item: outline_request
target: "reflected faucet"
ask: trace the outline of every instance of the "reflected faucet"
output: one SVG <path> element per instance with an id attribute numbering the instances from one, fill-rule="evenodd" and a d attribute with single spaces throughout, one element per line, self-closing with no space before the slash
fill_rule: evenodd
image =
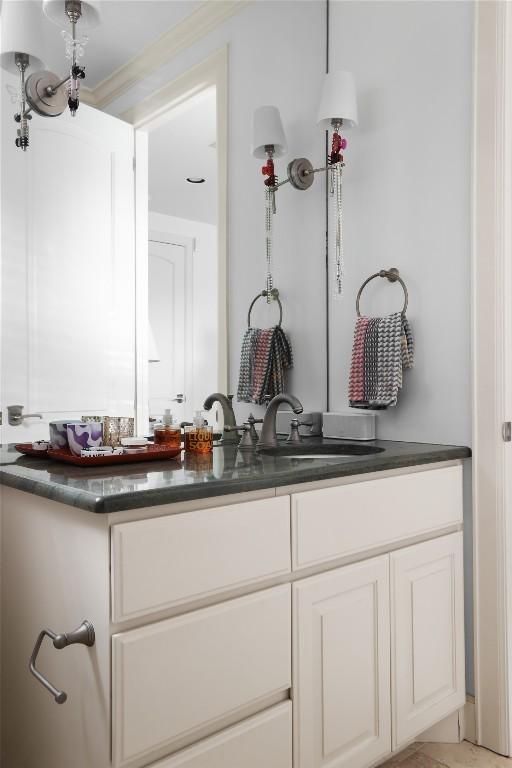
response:
<path id="1" fill-rule="evenodd" d="M 204 402 L 204 409 L 209 411 L 215 402 L 217 402 L 221 405 L 223 413 L 224 426 L 223 430 L 222 443 L 226 444 L 228 443 L 237 444 L 239 438 L 236 430 L 231 430 L 225 428 L 228 427 L 236 427 L 236 420 L 232 405 L 232 401 L 233 395 L 226 395 L 217 392 L 210 395 Z"/>
<path id="2" fill-rule="evenodd" d="M 294 413 L 299 414 L 303 412 L 303 406 L 295 396 L 284 393 L 274 397 L 269 404 L 264 417 L 258 447 L 272 448 L 278 446 L 276 430 L 276 417 L 278 408 L 282 403 L 286 403 L 291 406 Z"/>

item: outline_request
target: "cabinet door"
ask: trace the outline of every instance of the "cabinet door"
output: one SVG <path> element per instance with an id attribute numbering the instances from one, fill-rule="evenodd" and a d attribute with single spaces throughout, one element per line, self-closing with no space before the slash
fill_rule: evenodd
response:
<path id="1" fill-rule="evenodd" d="M 392 660 L 393 748 L 401 747 L 417 735 L 463 705 L 465 700 L 465 688 L 462 533 L 457 533 L 407 548 L 391 554 L 392 638 Z"/>
<path id="2" fill-rule="evenodd" d="M 294 768 L 365 768 L 391 751 L 390 694 L 389 557 L 383 556 L 300 581 L 293 585 L 294 639 L 293 695 L 294 703 Z"/>

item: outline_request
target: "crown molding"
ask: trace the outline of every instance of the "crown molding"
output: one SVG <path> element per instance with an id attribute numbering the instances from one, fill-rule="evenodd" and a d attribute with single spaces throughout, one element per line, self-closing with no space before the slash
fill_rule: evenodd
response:
<path id="1" fill-rule="evenodd" d="M 93 90 L 87 87 L 81 86 L 80 89 L 80 102 L 88 105 L 93 107 L 97 106 Z"/>
<path id="2" fill-rule="evenodd" d="M 226 45 L 199 63 L 119 115 L 120 118 L 126 122 L 133 124 L 135 128 L 154 129 L 163 115 L 164 121 L 169 119 L 169 114 L 190 98 L 210 87 L 227 83 L 228 51 L 228 46 Z"/>
<path id="3" fill-rule="evenodd" d="M 100 109 L 119 97 L 137 82 L 147 77 L 171 59 L 204 37 L 225 21 L 240 11 L 251 0 L 207 0 L 187 17 L 171 28 L 155 41 L 144 48 L 138 55 L 118 69 L 88 92 L 84 101 Z"/>

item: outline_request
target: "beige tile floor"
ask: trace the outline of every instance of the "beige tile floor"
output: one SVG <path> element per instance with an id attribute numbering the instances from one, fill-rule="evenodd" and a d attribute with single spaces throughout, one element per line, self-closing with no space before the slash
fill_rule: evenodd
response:
<path id="1" fill-rule="evenodd" d="M 508 759 L 465 741 L 460 744 L 429 744 L 416 743 L 383 764 L 380 768 L 512 768 L 512 759 Z"/>

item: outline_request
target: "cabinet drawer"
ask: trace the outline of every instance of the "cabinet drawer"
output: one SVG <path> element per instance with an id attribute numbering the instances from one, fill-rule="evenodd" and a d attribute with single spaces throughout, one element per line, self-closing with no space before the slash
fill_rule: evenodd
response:
<path id="1" fill-rule="evenodd" d="M 292 495 L 292 568 L 297 569 L 371 549 L 462 522 L 462 466 L 451 466 L 355 483 Z"/>
<path id="2" fill-rule="evenodd" d="M 152 768 L 292 768 L 292 702 L 287 701 L 224 731 L 153 765 Z"/>
<path id="3" fill-rule="evenodd" d="M 113 760 L 116 767 L 151 754 L 153 750 L 168 747 L 172 750 L 173 743 L 205 726 L 215 726 L 216 721 L 269 695 L 289 688 L 291 675 L 291 608 L 290 585 L 284 585 L 124 633 L 113 635 L 113 680 L 112 684 Z"/>
<path id="4" fill-rule="evenodd" d="M 161 517 L 154 519 L 120 524 L 112 526 L 112 614 L 114 623 L 164 609 L 183 602 L 288 572 L 290 568 L 290 526 L 289 501 L 286 496 Z"/>

